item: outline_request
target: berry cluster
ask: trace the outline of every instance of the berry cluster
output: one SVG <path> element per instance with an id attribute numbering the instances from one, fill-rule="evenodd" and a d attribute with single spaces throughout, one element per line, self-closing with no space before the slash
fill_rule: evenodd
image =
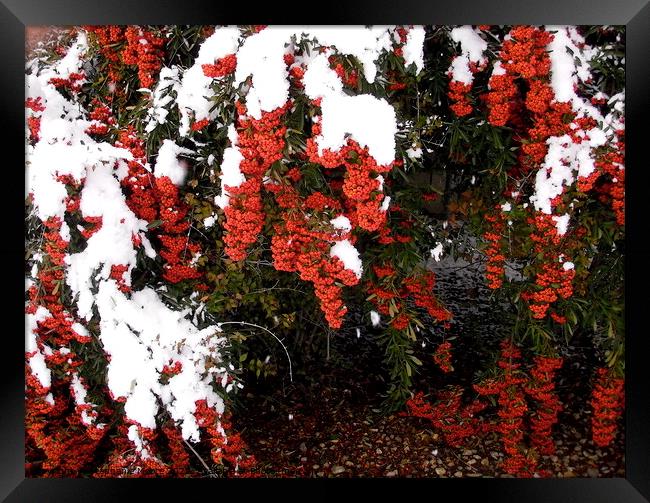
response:
<path id="1" fill-rule="evenodd" d="M 443 372 L 448 373 L 453 371 L 451 350 L 452 346 L 451 342 L 446 341 L 438 345 L 433 355 L 433 359 L 436 364 Z"/>
<path id="2" fill-rule="evenodd" d="M 96 37 L 97 44 L 102 55 L 106 59 L 108 66 L 108 77 L 110 82 L 115 83 L 122 79 L 122 70 L 124 65 L 136 66 L 141 87 L 152 89 L 154 85 L 156 76 L 162 66 L 164 55 L 165 38 L 155 30 L 141 26 L 132 26 L 102 25 L 100 26 L 84 26 L 85 30 Z"/>
<path id="3" fill-rule="evenodd" d="M 611 444 L 615 439 L 618 427 L 617 424 L 622 414 L 624 407 L 624 379 L 620 377 L 616 377 L 610 369 L 604 368 L 598 368 L 596 375 L 596 382 L 593 388 L 592 393 L 591 405 L 593 410 L 592 423 L 592 438 L 595 444 L 601 447 L 605 447 Z"/>
<path id="4" fill-rule="evenodd" d="M 221 78 L 234 72 L 237 64 L 237 58 L 235 54 L 230 54 L 219 59 L 213 64 L 203 64 L 202 69 L 205 76 L 213 78 Z"/>
<path id="5" fill-rule="evenodd" d="M 484 431 L 486 425 L 475 415 L 485 409 L 487 404 L 480 400 L 475 400 L 467 404 L 463 404 L 463 389 L 459 386 L 452 386 L 438 393 L 438 399 L 433 405 L 425 400 L 422 392 L 418 392 L 406 402 L 407 411 L 400 414 L 428 419 L 436 430 L 440 430 L 447 444 L 452 447 L 461 447 L 468 438 Z"/>
<path id="6" fill-rule="evenodd" d="M 138 70 L 138 76 L 142 87 L 151 89 L 155 83 L 155 78 L 163 64 L 165 39 L 157 34 L 152 30 L 136 26 L 128 26 L 125 31 L 126 45 L 122 53 L 122 59 L 125 64 L 130 65 L 137 66 Z"/>
<path id="7" fill-rule="evenodd" d="M 359 280 L 353 271 L 346 269 L 339 258 L 330 254 L 332 243 L 349 236 L 347 232 L 342 233 L 331 226 L 324 229 L 321 225 L 323 212 L 340 209 L 340 203 L 317 192 L 302 200 L 293 187 L 270 184 L 267 189 L 273 191 L 280 207 L 286 208 L 283 221 L 275 225 L 275 233 L 271 241 L 271 249 L 276 270 L 299 273 L 302 280 L 311 282 L 314 286 L 314 290 L 329 326 L 333 328 L 340 328 L 347 310 L 342 298 L 342 288 L 338 285 L 351 286 L 356 285 Z M 294 210 L 302 206 L 313 212 L 310 216 Z"/>
<path id="8" fill-rule="evenodd" d="M 558 420 L 558 413 L 563 409 L 555 391 L 555 374 L 561 367 L 563 362 L 562 358 L 542 356 L 535 356 L 534 365 L 530 370 L 530 379 L 525 386 L 526 393 L 538 403 L 530 418 L 530 443 L 542 454 L 549 455 L 555 453 L 555 445 L 552 439 L 552 429 Z"/>
<path id="9" fill-rule="evenodd" d="M 349 218 L 354 225 L 369 231 L 378 231 L 386 226 L 386 211 L 382 207 L 382 203 L 385 197 L 381 189 L 381 184 L 378 175 L 391 171 L 396 164 L 379 165 L 369 153 L 367 148 L 363 148 L 353 140 L 349 139 L 346 145 L 336 152 L 325 149 L 319 154 L 315 138 L 320 132 L 320 123 L 312 125 L 313 137 L 307 140 L 307 147 L 306 151 L 310 161 L 322 165 L 325 169 L 345 168 L 344 178 L 342 189 L 345 203 L 349 212 Z"/>
<path id="10" fill-rule="evenodd" d="M 530 288 L 521 294 L 522 299 L 527 301 L 535 319 L 544 319 L 548 313 L 549 307 L 560 299 L 567 299 L 573 295 L 573 280 L 575 276 L 575 269 L 565 267 L 558 259 L 561 250 L 567 255 L 571 249 L 562 247 L 561 243 L 565 244 L 567 240 L 562 240 L 556 230 L 556 224 L 551 216 L 543 213 L 539 213 L 534 217 L 528 217 L 528 223 L 534 228 L 529 237 L 534 244 L 534 251 L 538 257 L 542 257 L 538 265 L 535 277 L 535 282 Z M 562 318 L 555 314 L 556 321 L 561 322 Z"/>
<path id="11" fill-rule="evenodd" d="M 499 289 L 503 283 L 505 258 L 502 252 L 502 242 L 503 238 L 502 234 L 505 229 L 505 224 L 503 214 L 501 207 L 497 205 L 493 213 L 484 215 L 484 219 L 489 224 L 488 229 L 484 232 L 483 237 L 487 241 L 488 245 L 485 251 L 487 257 L 486 272 L 486 278 L 488 282 L 488 287 L 492 289 Z"/>
<path id="12" fill-rule="evenodd" d="M 256 242 L 264 224 L 264 216 L 261 192 L 264 177 L 273 163 L 282 159 L 285 141 L 286 126 L 282 125 L 282 118 L 291 105 L 290 101 L 283 106 L 273 111 L 263 113 L 260 119 L 247 116 L 244 106 L 238 103 L 238 146 L 243 158 L 239 167 L 246 179 L 242 184 L 236 187 L 227 186 L 223 187 L 230 195 L 229 204 L 225 209 L 226 221 L 224 225 L 226 232 L 224 238 L 226 254 L 233 260 L 240 261 L 246 258 L 248 248 Z"/>
<path id="13" fill-rule="evenodd" d="M 500 357 L 497 363 L 501 373 L 496 377 L 474 385 L 474 389 L 482 396 L 496 395 L 499 408 L 496 429 L 500 434 L 506 458 L 503 463 L 504 472 L 517 476 L 528 477 L 534 473 L 537 461 L 527 453 L 524 443 L 525 425 L 524 417 L 528 411 L 528 407 L 525 397 L 524 386 L 527 381 L 526 375 L 520 370 L 521 364 L 521 352 L 510 340 L 504 340 L 501 344 L 501 350 Z"/>

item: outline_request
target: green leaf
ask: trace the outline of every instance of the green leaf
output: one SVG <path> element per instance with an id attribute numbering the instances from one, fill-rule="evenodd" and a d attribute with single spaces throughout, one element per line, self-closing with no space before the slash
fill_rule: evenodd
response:
<path id="1" fill-rule="evenodd" d="M 149 230 L 154 229 L 158 227 L 163 224 L 163 220 L 158 219 L 153 221 L 147 225 L 147 229 Z"/>

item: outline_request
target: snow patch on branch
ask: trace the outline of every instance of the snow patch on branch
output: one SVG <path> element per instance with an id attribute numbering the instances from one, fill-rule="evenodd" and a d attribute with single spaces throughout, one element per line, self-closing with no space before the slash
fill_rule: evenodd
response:
<path id="1" fill-rule="evenodd" d="M 214 200 L 216 205 L 223 209 L 228 206 L 229 198 L 229 194 L 226 187 L 237 187 L 245 182 L 245 178 L 240 169 L 240 163 L 244 158 L 237 146 L 232 146 L 225 149 L 223 155 L 223 160 L 220 168 L 221 172 L 219 176 L 221 183 L 221 194 L 216 196 Z"/>
<path id="2" fill-rule="evenodd" d="M 451 30 L 450 36 L 453 41 L 461 44 L 461 53 L 454 58 L 449 69 L 453 81 L 461 82 L 468 85 L 473 83 L 474 77 L 470 67 L 470 62 L 480 66 L 484 65 L 488 61 L 484 55 L 487 48 L 487 42 L 482 38 L 477 30 L 468 25 L 458 27 Z"/>
<path id="3" fill-rule="evenodd" d="M 407 40 L 403 48 L 403 56 L 407 67 L 411 64 L 415 63 L 418 74 L 424 69 L 424 48 L 425 30 L 423 26 L 414 26 L 407 32 Z"/>
<path id="4" fill-rule="evenodd" d="M 28 74 L 26 80 L 28 97 L 42 100 L 40 140 L 33 146 L 27 145 L 27 164 L 28 186 L 37 216 L 43 221 L 52 217 L 65 218 L 67 196 L 66 183 L 59 178 L 65 174 L 83 185 L 78 206 L 83 217 L 101 217 L 101 225 L 87 240 L 84 250 L 64 256 L 65 280 L 75 300 L 76 315 L 81 321 L 99 317 L 100 331 L 98 336 L 110 360 L 108 364 L 108 387 L 114 398 L 125 398 L 125 416 L 144 427 L 155 428 L 160 403 L 180 425 L 183 438 L 199 441 L 199 430 L 194 414 L 197 400 L 204 400 L 220 414 L 225 410 L 223 400 L 214 390 L 215 383 L 225 388 L 230 377 L 219 353 L 226 342 L 217 326 L 200 330 L 187 319 L 190 310 L 176 311 L 164 305 L 156 291 L 150 288 L 128 294 L 121 290 L 131 285 L 131 273 L 138 259 L 133 239 L 138 236 L 148 256 L 155 255 L 146 236 L 148 222 L 137 218 L 128 206 L 119 181 L 129 172 L 124 161 L 133 159 L 130 151 L 102 142 L 97 142 L 85 132 L 92 123 L 78 102 L 68 100 L 49 82 L 53 76 L 62 77 L 81 66 L 78 58 L 83 53 L 84 39 L 81 35 L 62 63 Z M 27 316 L 26 350 L 32 372 L 46 389 L 51 385 L 52 375 L 45 363 L 45 357 L 53 350 L 38 340 L 36 332 L 38 322 L 50 317 L 49 311 L 42 306 Z M 169 176 L 175 184 L 181 183 L 186 173 L 175 156 L 191 152 L 168 140 L 162 144 L 155 168 L 155 176 Z M 93 411 L 88 409 L 87 391 L 77 375 L 72 374 L 71 391 L 77 406 L 82 407 L 82 423 L 92 423 Z M 161 375 L 165 366 L 178 361 L 183 368 L 162 384 Z M 113 266 L 127 266 L 118 284 L 111 274 Z M 84 326 L 75 320 L 71 328 L 81 335 L 89 334 Z M 70 229 L 62 224 L 62 235 L 69 239 Z M 71 54 L 78 59 L 74 64 Z"/>
<path id="5" fill-rule="evenodd" d="M 585 45 L 584 39 L 574 27 L 560 26 L 548 26 L 546 30 L 554 32 L 554 36 L 548 47 L 551 64 L 551 85 L 557 102 L 569 102 L 577 118 L 587 117 L 596 121 L 597 126 L 589 130 L 575 132 L 580 141 L 576 141 L 569 135 L 551 137 L 547 140 L 548 151 L 540 169 L 536 174 L 534 194 L 529 198 L 536 210 L 548 214 L 552 213 L 551 201 L 562 193 L 565 187 L 575 182 L 576 177 L 588 177 L 596 169 L 595 165 L 594 150 L 613 141 L 617 130 L 623 129 L 623 125 L 619 118 L 623 111 L 624 92 L 616 96 L 616 100 L 608 104 L 614 104 L 612 111 L 604 118 L 599 110 L 586 100 L 579 96 L 576 90 L 579 81 L 586 82 L 591 77 L 589 63 L 596 53 L 595 49 Z M 559 235 L 566 231 L 565 215 L 558 228 Z"/>
<path id="6" fill-rule="evenodd" d="M 176 65 L 172 67 L 163 67 L 160 71 L 159 76 L 159 80 L 152 94 L 152 103 L 151 107 L 148 111 L 147 122 L 145 128 L 145 132 L 150 133 L 159 125 L 166 123 L 169 112 L 169 107 L 175 100 L 181 88 L 179 76 L 179 69 Z"/>
<path id="7" fill-rule="evenodd" d="M 51 384 L 51 371 L 47 366 L 45 360 L 45 353 L 41 351 L 37 343 L 37 336 L 36 331 L 38 322 L 42 321 L 51 317 L 51 313 L 44 306 L 39 306 L 34 314 L 27 314 L 26 318 L 27 326 L 27 334 L 25 348 L 26 353 L 33 353 L 28 362 L 30 366 L 31 372 L 39 381 L 44 388 L 50 388 Z M 46 346 L 43 342 L 45 348 Z"/>
<path id="8" fill-rule="evenodd" d="M 214 64 L 215 60 L 237 52 L 240 38 L 240 30 L 235 27 L 222 27 L 216 29 L 214 33 L 201 44 L 198 55 L 193 65 L 183 75 L 177 91 L 177 102 L 181 118 L 179 132 L 181 136 L 188 136 L 190 129 L 190 120 L 192 116 L 196 122 L 205 119 L 212 120 L 216 117 L 217 110 L 210 111 L 214 104 L 210 99 L 215 95 L 210 86 L 214 79 L 203 74 L 202 64 Z"/>
<path id="9" fill-rule="evenodd" d="M 188 311 L 174 311 L 164 304 L 153 289 L 147 288 L 133 293 L 130 298 L 120 291 L 115 281 L 109 280 L 100 284 L 96 300 L 100 318 L 100 339 L 105 351 L 111 357 L 107 376 L 108 386 L 114 397 L 126 397 L 125 410 L 127 417 L 144 427 L 155 428 L 155 418 L 159 409 L 158 400 L 175 421 L 181 424 L 182 437 L 197 442 L 199 438 L 199 429 L 194 415 L 197 400 L 206 399 L 208 406 L 216 409 L 220 415 L 224 410 L 223 399 L 214 391 L 212 383 L 216 381 L 225 387 L 228 376 L 219 352 L 227 342 L 225 338 L 218 335 L 219 327 L 209 327 L 199 330 L 186 318 Z M 160 377 L 163 367 L 172 362 L 180 362 L 182 366 L 181 372 L 169 378 L 166 384 L 161 383 Z"/>
<path id="10" fill-rule="evenodd" d="M 158 152 L 157 160 L 154 167 L 154 175 L 158 178 L 166 176 L 177 186 L 182 185 L 187 175 L 188 168 L 186 162 L 177 160 L 180 154 L 193 154 L 191 150 L 181 147 L 171 140 L 165 139 Z"/>
<path id="11" fill-rule="evenodd" d="M 348 239 L 336 242 L 331 248 L 330 251 L 330 256 L 339 258 L 343 263 L 345 268 L 353 271 L 358 278 L 361 278 L 363 270 L 362 262 L 360 258 L 358 250 L 357 250 Z"/>

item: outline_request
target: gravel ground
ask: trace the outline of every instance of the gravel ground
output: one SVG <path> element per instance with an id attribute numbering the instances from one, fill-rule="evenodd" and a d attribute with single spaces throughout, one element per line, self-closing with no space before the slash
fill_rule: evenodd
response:
<path id="1" fill-rule="evenodd" d="M 368 330 L 357 339 L 352 328 L 348 333 L 333 337 L 331 343 L 332 359 L 313 363 L 289 385 L 281 386 L 272 380 L 249 386 L 243 401 L 245 408 L 235 415 L 235 425 L 258 460 L 260 474 L 270 477 L 509 477 L 499 468 L 502 457 L 500 442 L 495 433 L 470 439 L 464 448 L 449 448 L 426 420 L 398 415 L 382 416 L 376 412 L 377 398 L 384 388 L 379 360 L 381 356 Z M 462 355 L 462 362 L 454 361 L 455 371 L 447 376 L 434 369 L 430 356 L 439 339 L 434 332 L 425 336 L 425 348 L 417 348 L 425 362 L 415 380 L 415 388 L 428 392 L 450 383 L 470 384 L 474 366 L 496 349 L 505 331 L 502 321 L 504 313 L 487 301 L 491 291 L 484 287 L 480 269 L 461 262 L 446 262 L 430 265 L 437 273 L 437 294 L 456 316 L 447 336 L 454 336 L 454 357 Z M 604 449 L 596 447 L 590 439 L 590 413 L 588 405 L 587 377 L 593 364 L 588 348 L 577 340 L 570 349 L 573 366 L 565 366 L 558 376 L 558 393 L 566 406 L 555 429 L 556 455 L 542 457 L 538 466 L 560 477 L 624 477 L 624 435 L 620 433 L 614 445 Z"/>

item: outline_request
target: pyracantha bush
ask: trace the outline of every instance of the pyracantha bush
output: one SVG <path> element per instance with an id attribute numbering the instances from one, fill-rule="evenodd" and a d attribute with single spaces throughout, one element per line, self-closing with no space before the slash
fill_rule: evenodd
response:
<path id="1" fill-rule="evenodd" d="M 552 453 L 551 433 L 561 406 L 553 388 L 562 349 L 575 330 L 589 330 L 609 369 L 600 371 L 594 390 L 594 436 L 600 446 L 612 439 L 623 401 L 609 397 L 621 393 L 623 353 L 621 253 L 624 230 L 624 93 L 620 51 L 625 33 L 618 28 L 532 27 L 270 27 L 90 26 L 74 28 L 35 52 L 26 69 L 27 215 L 26 309 L 28 330 L 26 354 L 27 472 L 34 476 L 199 476 L 207 474 L 249 474 L 254 462 L 230 422 L 231 395 L 242 386 L 239 375 L 252 343 L 250 327 L 263 337 L 269 329 L 289 340 L 301 332 L 345 330 L 351 309 L 361 313 L 384 347 L 388 375 L 387 408 L 394 410 L 407 403 L 410 413 L 430 419 L 452 446 L 468 436 L 493 429 L 502 436 L 507 472 L 523 476 L 535 472 L 536 453 Z M 485 261 L 486 284 L 513 306 L 512 339 L 504 344 L 489 378 L 475 389 L 444 389 L 435 408 L 411 391 L 413 371 L 422 364 L 412 349 L 424 330 L 437 325 L 443 334 L 454 316 L 434 295 L 436 277 L 425 264 L 456 248 L 456 238 L 469 231 L 476 239 L 472 259 Z M 454 374 L 452 342 L 442 337 L 432 358 L 441 372 Z M 497 419 L 478 420 L 489 404 L 481 397 L 462 403 L 473 392 L 496 397 Z M 445 190 L 422 181 L 433 173 L 445 173 Z"/>

